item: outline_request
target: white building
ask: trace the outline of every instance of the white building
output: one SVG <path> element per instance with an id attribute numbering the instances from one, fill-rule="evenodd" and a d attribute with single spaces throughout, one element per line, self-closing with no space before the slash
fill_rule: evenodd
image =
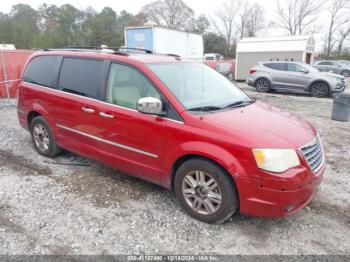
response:
<path id="1" fill-rule="evenodd" d="M 16 48 L 14 44 L 0 44 L 0 50 L 16 50 Z"/>
<path id="2" fill-rule="evenodd" d="M 291 60 L 304 62 L 310 64 L 314 63 L 313 62 L 315 47 L 315 39 L 311 36 L 287 36 L 283 37 L 245 38 L 238 43 L 236 51 L 236 61 L 235 80 L 245 80 L 247 77 L 251 68 L 261 61 L 280 60 Z"/>

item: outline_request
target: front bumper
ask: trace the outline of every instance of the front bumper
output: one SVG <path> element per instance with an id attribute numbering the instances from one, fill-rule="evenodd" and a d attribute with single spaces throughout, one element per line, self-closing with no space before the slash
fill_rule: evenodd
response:
<path id="1" fill-rule="evenodd" d="M 331 89 L 331 93 L 333 94 L 334 93 L 339 93 L 344 91 L 346 87 L 346 85 L 338 85 L 336 86 Z"/>
<path id="2" fill-rule="evenodd" d="M 322 180 L 325 169 L 324 164 L 317 174 L 310 174 L 311 171 L 302 168 L 301 173 L 287 179 L 257 179 L 237 176 L 235 179 L 236 184 L 239 191 L 240 205 L 240 212 L 248 215 L 266 217 L 286 217 L 294 214 L 307 205 L 313 198 L 317 191 L 318 186 Z M 304 180 L 300 178 L 305 178 L 306 180 Z"/>

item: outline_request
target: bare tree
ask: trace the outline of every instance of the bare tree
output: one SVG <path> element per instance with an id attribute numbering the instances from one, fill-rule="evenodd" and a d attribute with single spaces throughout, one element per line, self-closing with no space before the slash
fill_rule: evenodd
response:
<path id="1" fill-rule="evenodd" d="M 225 47 L 225 54 L 228 54 L 232 45 L 234 41 L 233 36 L 235 26 L 237 10 L 239 10 L 241 3 L 236 0 L 227 0 L 227 2 L 219 9 L 214 13 L 215 18 L 213 19 L 212 20 L 212 24 L 217 31 L 221 36 L 225 38 L 226 42 Z"/>
<path id="2" fill-rule="evenodd" d="M 338 46 L 337 48 L 338 56 L 340 56 L 342 54 L 344 43 L 349 37 L 350 39 L 350 26 L 348 23 L 347 26 L 345 29 L 340 29 L 339 32 Z"/>
<path id="3" fill-rule="evenodd" d="M 324 4 L 324 1 L 320 0 L 277 0 L 277 14 L 279 18 L 279 22 L 275 25 L 288 31 L 290 35 L 309 33 L 311 29 L 318 17 L 317 15 L 320 10 Z"/>
<path id="4" fill-rule="evenodd" d="M 258 31 L 259 31 L 265 27 L 265 20 L 263 8 L 258 4 L 256 2 L 252 8 L 245 27 L 246 27 L 245 32 L 246 30 L 246 36 L 249 37 L 255 37 Z"/>
<path id="5" fill-rule="evenodd" d="M 253 7 L 251 6 L 249 2 L 243 2 L 245 3 L 241 4 L 240 11 L 238 15 L 239 19 L 238 29 L 240 33 L 240 39 L 242 39 L 245 35 L 245 31 L 247 26 L 248 20 L 250 17 L 252 10 Z"/>
<path id="6" fill-rule="evenodd" d="M 332 0 L 330 8 L 328 9 L 330 13 L 330 17 L 328 31 L 326 37 L 326 44 L 325 49 L 327 57 L 329 57 L 330 56 L 336 42 L 334 35 L 340 26 L 347 22 L 348 18 L 347 16 L 344 20 L 344 15 L 343 11 L 344 11 L 346 6 L 349 1 L 347 0 Z"/>
<path id="7" fill-rule="evenodd" d="M 159 0 L 146 5 L 140 11 L 146 16 L 148 21 L 155 24 L 160 26 L 164 26 L 171 29 L 189 29 L 191 26 L 192 30 L 194 26 L 194 11 L 189 7 L 181 0 Z"/>
<path id="8" fill-rule="evenodd" d="M 347 23 L 343 23 L 345 24 L 340 28 L 339 28 L 338 32 L 338 36 L 337 43 L 338 43 L 337 48 L 337 55 L 340 56 L 341 56 L 343 50 L 344 44 L 346 40 L 350 39 L 350 24 L 348 21 Z"/>

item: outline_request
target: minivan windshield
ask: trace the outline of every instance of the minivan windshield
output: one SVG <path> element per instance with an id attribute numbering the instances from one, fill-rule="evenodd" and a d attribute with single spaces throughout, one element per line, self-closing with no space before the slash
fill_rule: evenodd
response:
<path id="1" fill-rule="evenodd" d="M 253 102 L 247 95 L 226 78 L 211 68 L 201 63 L 170 63 L 168 64 L 149 64 L 148 66 L 167 87 L 185 108 L 190 111 L 211 111 L 220 110 L 228 108 L 247 105 Z"/>

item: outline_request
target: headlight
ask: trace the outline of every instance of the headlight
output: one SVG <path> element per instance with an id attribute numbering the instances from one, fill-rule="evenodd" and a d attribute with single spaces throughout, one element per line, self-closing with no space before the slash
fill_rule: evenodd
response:
<path id="1" fill-rule="evenodd" d="M 289 149 L 253 149 L 253 154 L 257 164 L 259 168 L 267 171 L 279 173 L 287 170 L 290 168 L 300 165 L 300 161 L 298 156 L 295 150 Z"/>
<path id="2" fill-rule="evenodd" d="M 340 78 L 336 77 L 331 77 L 332 82 L 335 84 L 341 84 L 342 82 L 342 80 Z"/>

